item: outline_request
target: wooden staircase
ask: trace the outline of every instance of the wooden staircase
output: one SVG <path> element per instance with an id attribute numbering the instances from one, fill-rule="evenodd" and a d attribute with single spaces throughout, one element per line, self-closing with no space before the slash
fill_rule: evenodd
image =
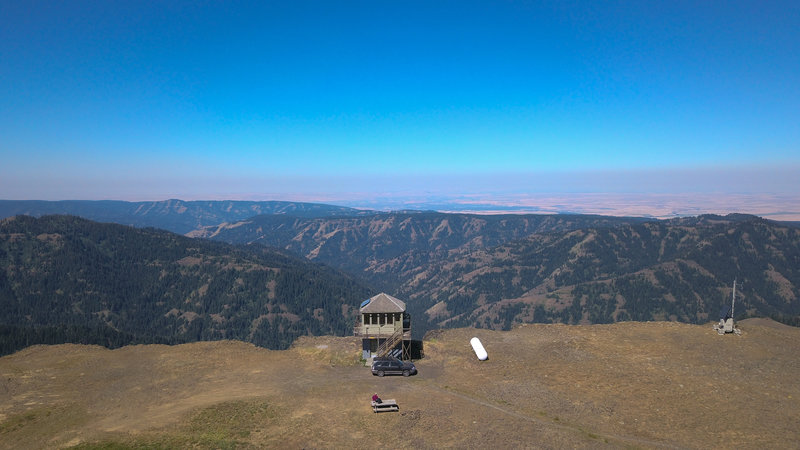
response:
<path id="1" fill-rule="evenodd" d="M 379 357 L 384 357 L 388 355 L 390 351 L 396 347 L 398 343 L 402 341 L 404 333 L 403 329 L 399 329 L 382 343 L 379 346 L 375 355 Z"/>

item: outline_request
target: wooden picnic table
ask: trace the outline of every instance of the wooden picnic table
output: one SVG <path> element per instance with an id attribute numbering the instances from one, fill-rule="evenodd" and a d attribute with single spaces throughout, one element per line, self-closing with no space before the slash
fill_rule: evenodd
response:
<path id="1" fill-rule="evenodd" d="M 372 401 L 371 404 L 374 412 L 376 413 L 380 412 L 393 411 L 399 411 L 399 405 L 397 404 L 395 399 L 386 399 L 379 403 L 379 402 Z"/>

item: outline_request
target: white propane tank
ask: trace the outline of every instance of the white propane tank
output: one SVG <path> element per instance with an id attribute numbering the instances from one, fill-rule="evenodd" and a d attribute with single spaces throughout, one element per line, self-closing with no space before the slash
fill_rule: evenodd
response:
<path id="1" fill-rule="evenodd" d="M 477 337 L 473 337 L 470 341 L 470 343 L 475 353 L 479 360 L 483 361 L 488 359 L 488 355 L 481 342 Z"/>

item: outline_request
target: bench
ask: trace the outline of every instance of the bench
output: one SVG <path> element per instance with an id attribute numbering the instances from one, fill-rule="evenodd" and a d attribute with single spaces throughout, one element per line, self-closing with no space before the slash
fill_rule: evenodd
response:
<path id="1" fill-rule="evenodd" d="M 371 403 L 374 413 L 389 411 L 399 411 L 399 406 L 394 399 L 385 399 L 380 403 L 372 401 Z"/>

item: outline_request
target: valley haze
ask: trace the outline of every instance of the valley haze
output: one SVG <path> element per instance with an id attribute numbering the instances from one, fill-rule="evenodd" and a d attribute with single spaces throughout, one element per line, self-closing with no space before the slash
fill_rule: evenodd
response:
<path id="1" fill-rule="evenodd" d="M 601 192 L 573 193 L 549 193 L 457 194 L 447 195 L 396 193 L 381 194 L 362 192 L 354 192 L 346 196 L 329 193 L 304 194 L 298 193 L 271 196 L 263 194 L 250 194 L 237 197 L 212 195 L 206 197 L 186 196 L 182 201 L 203 202 L 265 202 L 310 203 L 336 205 L 367 211 L 427 210 L 456 213 L 491 214 L 593 214 L 597 215 L 643 217 L 663 219 L 704 214 L 724 214 L 732 213 L 751 214 L 778 221 L 800 221 L 800 196 L 797 192 L 776 194 L 720 193 L 605 193 Z M 115 200 L 135 203 L 164 201 L 143 199 L 122 197 Z M 74 201 L 116 201 L 108 198 L 93 200 L 89 197 Z M 57 202 L 65 199 L 43 200 L 39 201 Z M 32 199 L 20 199 L 17 201 L 29 201 Z"/>
<path id="2" fill-rule="evenodd" d="M 567 212 L 664 218 L 709 213 L 745 213 L 783 220 L 797 220 L 800 188 L 800 89 L 799 39 L 800 7 L 794 1 L 689 3 L 569 2 L 478 2 L 328 3 L 315 0 L 287 3 L 246 0 L 235 4 L 182 1 L 161 4 L 80 1 L 43 3 L 33 11 L 26 2 L 4 2 L 0 8 L 0 53 L 3 62 L 0 87 L 0 199 L 120 199 L 134 201 L 176 198 L 304 201 L 380 210 Z"/>

